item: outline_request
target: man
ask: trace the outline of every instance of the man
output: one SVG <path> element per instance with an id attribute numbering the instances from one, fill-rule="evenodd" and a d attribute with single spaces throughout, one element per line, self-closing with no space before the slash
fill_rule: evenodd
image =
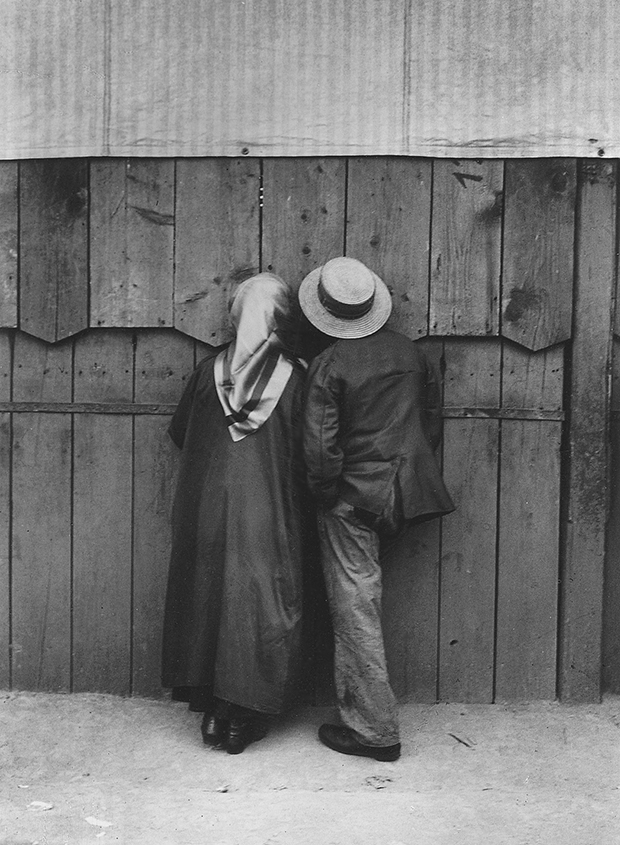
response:
<path id="1" fill-rule="evenodd" d="M 379 560 L 380 541 L 397 536 L 409 521 L 420 521 L 447 514 L 455 508 L 444 486 L 434 452 L 440 437 L 439 385 L 419 347 L 404 336 L 384 327 L 392 306 L 390 294 L 382 280 L 359 261 L 340 256 L 313 271 L 303 280 L 299 293 L 301 308 L 311 324 L 336 341 L 315 358 L 308 373 L 304 428 L 304 451 L 310 488 L 318 503 L 320 549 L 335 637 L 335 681 L 342 726 L 325 724 L 319 730 L 319 739 L 334 751 L 392 762 L 401 756 L 396 702 L 388 679 L 381 623 L 381 572 Z"/>

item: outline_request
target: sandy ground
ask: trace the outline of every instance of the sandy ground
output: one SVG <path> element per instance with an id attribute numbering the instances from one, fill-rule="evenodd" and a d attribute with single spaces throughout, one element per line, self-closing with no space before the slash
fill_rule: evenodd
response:
<path id="1" fill-rule="evenodd" d="M 294 713 L 273 728 L 268 737 L 236 757 L 203 746 L 199 732 L 200 716 L 189 712 L 184 704 L 88 694 L 66 695 L 0 693 L 0 845 L 62 845 L 66 843 L 122 843 L 126 845 L 354 845 L 533 845 L 618 845 L 620 841 L 620 698 L 611 698 L 597 706 L 565 706 L 554 703 L 517 706 L 409 705 L 402 706 L 403 757 L 394 764 L 341 756 L 323 747 L 316 738 L 316 726 L 334 714 L 330 709 L 305 708 Z"/>

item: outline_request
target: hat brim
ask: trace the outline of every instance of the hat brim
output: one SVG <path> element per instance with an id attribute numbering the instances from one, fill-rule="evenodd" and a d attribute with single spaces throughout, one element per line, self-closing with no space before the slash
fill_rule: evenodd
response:
<path id="1" fill-rule="evenodd" d="M 312 271 L 303 279 L 298 292 L 300 307 L 311 324 L 328 336 L 345 339 L 359 338 L 371 335 L 384 325 L 389 317 L 392 309 L 392 301 L 390 293 L 386 285 L 374 272 L 370 271 L 375 283 L 375 296 L 370 310 L 362 317 L 351 319 L 339 318 L 330 313 L 319 300 L 318 288 L 322 267 L 318 267 Z"/>

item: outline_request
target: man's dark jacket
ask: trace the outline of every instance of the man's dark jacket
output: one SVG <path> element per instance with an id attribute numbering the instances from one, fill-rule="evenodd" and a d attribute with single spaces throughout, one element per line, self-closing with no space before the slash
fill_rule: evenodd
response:
<path id="1" fill-rule="evenodd" d="M 401 334 L 384 328 L 366 338 L 338 340 L 313 360 L 307 379 L 304 438 L 304 452 L 311 491 L 325 506 L 331 506 L 339 496 L 352 506 L 380 515 L 394 492 L 401 496 L 405 519 L 421 521 L 452 512 L 454 505 L 444 485 L 434 451 L 438 446 L 441 428 L 438 379 L 419 346 Z"/>

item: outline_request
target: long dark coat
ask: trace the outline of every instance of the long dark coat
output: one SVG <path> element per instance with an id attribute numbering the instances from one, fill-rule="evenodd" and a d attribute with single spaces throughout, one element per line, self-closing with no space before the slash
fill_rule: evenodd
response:
<path id="1" fill-rule="evenodd" d="M 358 339 L 339 340 L 315 358 L 308 373 L 304 436 L 304 450 L 311 491 L 318 500 L 330 506 L 338 496 L 355 507 L 377 514 L 382 512 L 395 488 L 402 502 L 405 519 L 421 521 L 442 515 L 455 509 L 444 485 L 434 451 L 439 443 L 441 425 L 438 378 L 419 346 L 400 334 L 383 327 L 373 335 Z"/>
<path id="2" fill-rule="evenodd" d="M 202 361 L 194 371 L 171 423 L 170 435 L 182 453 L 173 513 L 173 538 L 164 625 L 162 682 L 167 687 L 205 687 L 218 698 L 265 713 L 279 713 L 287 702 L 296 673 L 301 622 L 302 550 L 300 516 L 300 497 L 303 474 L 300 456 L 301 414 L 303 371 L 296 366 L 274 412 L 258 431 L 235 443 L 231 440 L 215 388 L 212 355 Z"/>

